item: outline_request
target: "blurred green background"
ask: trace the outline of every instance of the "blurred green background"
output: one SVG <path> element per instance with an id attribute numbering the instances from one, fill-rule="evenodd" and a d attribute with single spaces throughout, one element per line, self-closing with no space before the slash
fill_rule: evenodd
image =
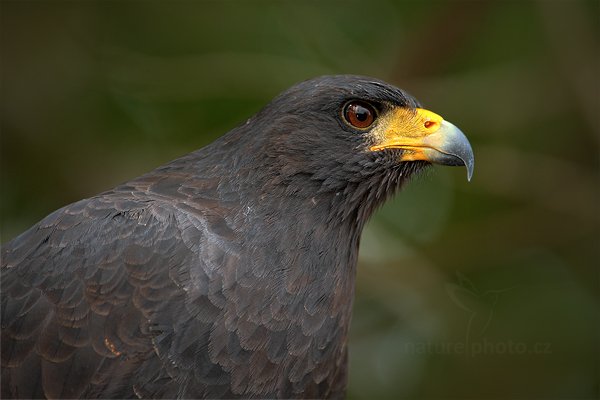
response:
<path id="1" fill-rule="evenodd" d="M 1 235 L 4 243 L 56 208 L 107 189 L 210 142 L 253 114 L 275 95 L 296 82 L 322 74 L 355 73 L 375 76 L 408 90 L 432 110 L 461 127 L 473 144 L 477 163 L 473 181 L 467 184 L 465 169 L 434 167 L 376 214 L 363 235 L 351 340 L 349 399 L 400 398 L 404 399 L 597 398 L 599 394 L 599 145 L 599 1 L 404 2 L 364 1 L 327 2 L 73 1 L 1 1 Z"/>

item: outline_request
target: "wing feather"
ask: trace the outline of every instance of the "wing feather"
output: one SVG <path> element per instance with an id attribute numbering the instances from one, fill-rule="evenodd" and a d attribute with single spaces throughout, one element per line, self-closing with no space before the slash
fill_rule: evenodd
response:
<path id="1" fill-rule="evenodd" d="M 209 297 L 209 276 L 227 257 L 227 251 L 217 247 L 223 245 L 222 235 L 233 235 L 222 219 L 212 216 L 205 218 L 189 214 L 191 210 L 163 201 L 141 201 L 113 193 L 75 203 L 53 213 L 2 248 L 2 397 L 46 397 L 50 398 L 160 396 L 180 397 L 186 394 L 227 394 L 229 385 L 228 373 L 208 358 L 211 326 L 222 312 L 223 303 L 219 288 L 213 288 L 213 296 Z M 203 260 L 200 254 L 211 254 Z"/>

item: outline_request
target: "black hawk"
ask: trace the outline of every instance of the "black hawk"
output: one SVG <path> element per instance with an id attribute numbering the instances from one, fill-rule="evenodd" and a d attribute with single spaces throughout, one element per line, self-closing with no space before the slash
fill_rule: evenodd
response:
<path id="1" fill-rule="evenodd" d="M 3 398 L 343 398 L 347 379 L 348 330 L 351 314 L 360 233 L 373 211 L 412 176 L 431 163 L 466 166 L 470 179 L 474 160 L 470 144 L 460 130 L 436 114 L 419 107 L 419 103 L 407 93 L 378 79 L 344 75 L 321 77 L 303 82 L 282 93 L 255 115 L 213 143 L 99 195 L 69 205 L 54 212 L 2 247 L 1 286 L 1 392 Z"/>

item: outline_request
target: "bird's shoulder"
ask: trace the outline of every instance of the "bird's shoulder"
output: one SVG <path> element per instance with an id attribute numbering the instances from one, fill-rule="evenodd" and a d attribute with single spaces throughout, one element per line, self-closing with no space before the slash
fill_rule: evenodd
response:
<path id="1" fill-rule="evenodd" d="M 235 252 L 235 236 L 218 207 L 203 207 L 178 197 L 124 187 L 71 204 L 52 213 L 21 235 L 5 245 L 2 250 L 2 339 L 3 397 L 14 395 L 11 387 L 29 391 L 18 396 L 78 397 L 95 395 L 124 397 L 133 396 L 133 385 L 122 383 L 138 381 L 136 394 L 157 393 L 156 383 L 175 373 L 167 370 L 181 367 L 185 359 L 167 360 L 175 345 L 178 350 L 196 343 L 198 334 L 209 331 L 209 322 L 219 312 L 220 288 L 214 288 L 210 295 L 209 274 Z M 160 389 L 167 397 L 177 395 L 165 380 Z M 136 367 L 150 369 L 133 378 Z M 28 385 L 20 380 L 36 380 Z M 206 374 L 215 372 L 208 367 Z"/>
<path id="2" fill-rule="evenodd" d="M 231 209 L 230 202 L 220 198 L 215 189 L 218 183 L 215 179 L 191 179 L 187 174 L 163 173 L 148 174 L 99 195 L 70 204 L 53 212 L 19 236 L 2 246 L 3 267 L 11 268 L 34 258 L 36 254 L 42 254 L 46 257 L 59 254 L 65 258 L 75 255 L 82 255 L 90 264 L 99 261 L 89 257 L 96 253 L 106 254 L 109 249 L 113 255 L 125 247 L 151 245 L 155 251 L 167 251 L 170 243 L 177 239 L 191 250 L 198 246 L 190 241 L 190 235 L 226 236 L 229 241 L 233 241 L 234 230 L 229 228 L 226 218 Z M 82 251 L 86 254 L 76 254 Z"/>

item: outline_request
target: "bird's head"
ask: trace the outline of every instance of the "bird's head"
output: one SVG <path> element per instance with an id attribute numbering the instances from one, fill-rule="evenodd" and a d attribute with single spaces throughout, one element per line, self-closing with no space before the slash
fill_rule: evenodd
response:
<path id="1" fill-rule="evenodd" d="M 325 192 L 356 191 L 374 194 L 380 202 L 414 172 L 430 164 L 466 166 L 468 180 L 472 176 L 474 164 L 472 148 L 464 134 L 455 126 L 437 114 L 422 108 L 414 98 L 402 90 L 380 80 L 362 76 L 340 75 L 320 77 L 299 83 L 281 94 L 247 123 L 254 135 L 259 134 L 262 138 L 259 153 L 268 157 L 275 181 L 306 188 L 301 190 Z"/>

